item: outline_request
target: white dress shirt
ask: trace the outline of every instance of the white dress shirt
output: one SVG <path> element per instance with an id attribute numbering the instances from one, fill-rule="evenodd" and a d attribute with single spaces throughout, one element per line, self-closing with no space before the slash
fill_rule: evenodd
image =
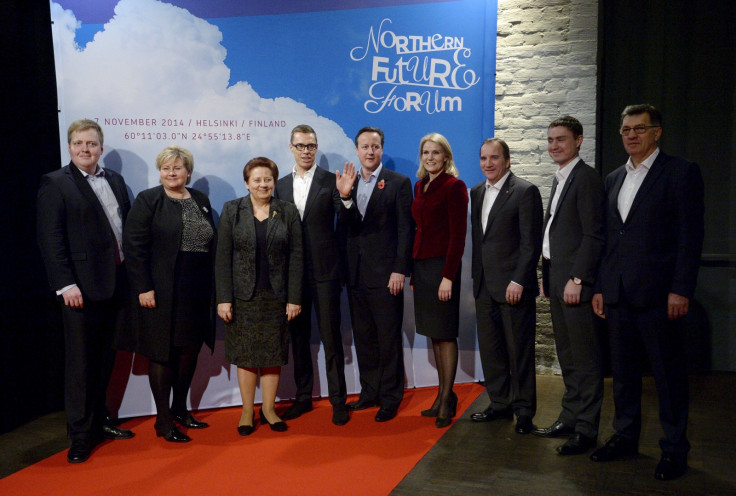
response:
<path id="1" fill-rule="evenodd" d="M 659 153 L 659 147 L 653 152 L 635 168 L 630 157 L 626 164 L 626 175 L 618 196 L 618 209 L 622 219 L 625 222 L 635 197 L 651 167 Z"/>
<path id="2" fill-rule="evenodd" d="M 551 257 L 550 253 L 549 232 L 559 201 L 564 186 L 572 170 L 581 159 L 578 156 L 564 166 L 559 168 L 555 173 L 555 177 L 557 180 L 557 185 L 550 206 L 550 217 L 545 229 L 543 240 L 542 254 L 544 258 L 549 260 Z"/>
<path id="3" fill-rule="evenodd" d="M 293 175 L 293 195 L 294 203 L 298 210 L 301 219 L 303 220 L 306 203 L 308 195 L 314 175 L 316 164 L 314 164 L 311 168 L 305 172 L 303 176 L 298 172 L 298 168 L 295 166 L 292 173 Z"/>
<path id="4" fill-rule="evenodd" d="M 494 203 L 503 185 L 509 176 L 510 170 L 498 181 L 493 186 L 488 179 L 486 180 L 485 187 L 486 188 L 483 200 L 481 212 L 481 219 L 483 232 L 485 233 L 487 227 L 488 217 Z"/>

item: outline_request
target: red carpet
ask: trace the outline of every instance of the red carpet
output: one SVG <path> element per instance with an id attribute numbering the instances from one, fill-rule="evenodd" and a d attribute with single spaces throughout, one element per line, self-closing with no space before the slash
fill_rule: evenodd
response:
<path id="1" fill-rule="evenodd" d="M 374 422 L 375 408 L 352 413 L 348 425 L 340 427 L 331 424 L 331 407 L 326 398 L 316 402 L 314 411 L 290 422 L 287 433 L 278 433 L 257 424 L 255 434 L 241 438 L 236 431 L 240 408 L 201 411 L 197 416 L 211 425 L 208 429 L 187 431 L 194 441 L 184 444 L 168 443 L 155 437 L 152 417 L 131 420 L 122 426 L 134 430 L 137 435 L 132 440 L 107 441 L 97 447 L 88 461 L 77 465 L 67 464 L 65 451 L 0 480 L 0 495 L 98 495 L 102 496 L 187 495 L 387 495 L 428 451 L 447 429 L 436 429 L 433 419 L 421 417 L 420 411 L 430 406 L 436 394 L 436 387 L 407 390 L 397 418 L 385 423 Z M 477 382 L 454 386 L 459 399 L 458 418 L 484 389 Z M 277 411 L 283 411 L 286 405 L 277 405 Z"/>

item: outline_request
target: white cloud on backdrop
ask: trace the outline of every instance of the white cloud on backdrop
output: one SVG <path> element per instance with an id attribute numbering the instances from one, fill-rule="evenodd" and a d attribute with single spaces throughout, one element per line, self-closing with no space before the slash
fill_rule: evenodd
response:
<path id="1" fill-rule="evenodd" d="M 336 123 L 318 115 L 305 105 L 287 97 L 272 99 L 261 98 L 245 80 L 229 86 L 230 69 L 225 65 L 226 49 L 221 45 L 222 35 L 216 26 L 194 16 L 184 9 L 155 0 L 120 0 L 115 9 L 115 15 L 83 50 L 74 42 L 78 22 L 73 12 L 53 2 L 51 7 L 59 97 L 63 157 L 66 162 L 66 128 L 71 121 L 81 117 L 98 118 L 105 134 L 104 165 L 122 172 L 134 193 L 158 183 L 158 174 L 153 166 L 155 157 L 161 149 L 174 142 L 191 149 L 195 157 L 194 185 L 209 192 L 214 207 L 218 210 L 224 201 L 245 194 L 242 178 L 242 167 L 247 160 L 258 155 L 268 156 L 279 164 L 282 176 L 294 163 L 288 149 L 289 131 L 295 124 L 308 123 L 318 131 L 321 152 L 329 154 L 318 156 L 320 164 L 334 170 L 348 160 L 355 161 L 353 142 Z M 228 141 L 191 140 L 194 133 L 211 133 L 250 134 L 250 142 L 244 139 Z M 196 120 L 232 120 L 245 123 L 245 127 L 196 127 Z M 147 133 L 176 133 L 176 140 L 144 140 L 139 134 L 132 140 L 124 135 Z M 249 127 L 249 121 L 285 121 L 285 127 Z M 116 123 L 125 119 L 156 119 L 156 125 L 145 126 Z M 162 119 L 183 121 L 184 127 L 163 127 Z M 180 139 L 180 132 L 187 132 L 187 139 Z"/>

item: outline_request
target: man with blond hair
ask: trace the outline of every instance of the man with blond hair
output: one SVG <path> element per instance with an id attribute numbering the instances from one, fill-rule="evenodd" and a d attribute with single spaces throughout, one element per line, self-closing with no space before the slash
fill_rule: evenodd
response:
<path id="1" fill-rule="evenodd" d="M 95 121 L 83 119 L 72 123 L 68 130 L 68 150 L 72 161 L 67 166 L 43 176 L 37 199 L 37 237 L 51 287 L 56 293 L 61 304 L 65 338 L 65 404 L 68 434 L 72 442 L 67 458 L 70 463 L 81 463 L 88 459 L 94 446 L 104 439 L 126 439 L 134 436 L 131 431 L 118 428 L 108 417 L 105 405 L 106 393 L 116 354 L 112 345 L 114 337 L 125 320 L 123 313 L 127 296 L 127 286 L 122 245 L 122 230 L 130 203 L 125 182 L 119 174 L 99 166 L 98 162 L 103 152 L 103 131 Z"/>

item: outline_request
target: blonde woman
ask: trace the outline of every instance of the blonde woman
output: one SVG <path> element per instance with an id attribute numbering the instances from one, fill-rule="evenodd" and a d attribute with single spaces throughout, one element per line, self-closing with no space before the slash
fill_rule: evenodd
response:
<path id="1" fill-rule="evenodd" d="M 413 250 L 414 268 L 411 283 L 414 293 L 415 320 L 417 333 L 431 338 L 439 381 L 438 395 L 430 409 L 421 412 L 423 416 L 436 417 L 435 425 L 439 428 L 449 426 L 456 412 L 457 398 L 453 390 L 458 358 L 458 338 L 461 263 L 466 237 L 468 199 L 467 188 L 463 181 L 459 180 L 450 145 L 445 137 L 436 132 L 423 137 L 420 143 L 420 166 L 416 176 L 421 179 L 415 184 L 412 213 L 416 226 Z"/>
<path id="2" fill-rule="evenodd" d="M 206 342 L 211 349 L 214 345 L 213 268 L 216 238 L 210 202 L 204 193 L 185 187 L 190 182 L 194 164 L 193 155 L 186 149 L 172 144 L 157 155 L 156 166 L 160 173 L 161 185 L 141 192 L 135 200 L 127 219 L 124 231 L 124 247 L 128 276 L 139 316 L 134 334 L 136 352 L 149 358 L 149 380 L 157 410 L 155 427 L 157 435 L 170 442 L 188 442 L 192 438 L 180 431 L 175 423 L 190 429 L 205 429 L 209 425 L 196 419 L 187 409 L 186 402 L 202 343 Z M 171 408 L 168 403 L 173 389 Z"/>

